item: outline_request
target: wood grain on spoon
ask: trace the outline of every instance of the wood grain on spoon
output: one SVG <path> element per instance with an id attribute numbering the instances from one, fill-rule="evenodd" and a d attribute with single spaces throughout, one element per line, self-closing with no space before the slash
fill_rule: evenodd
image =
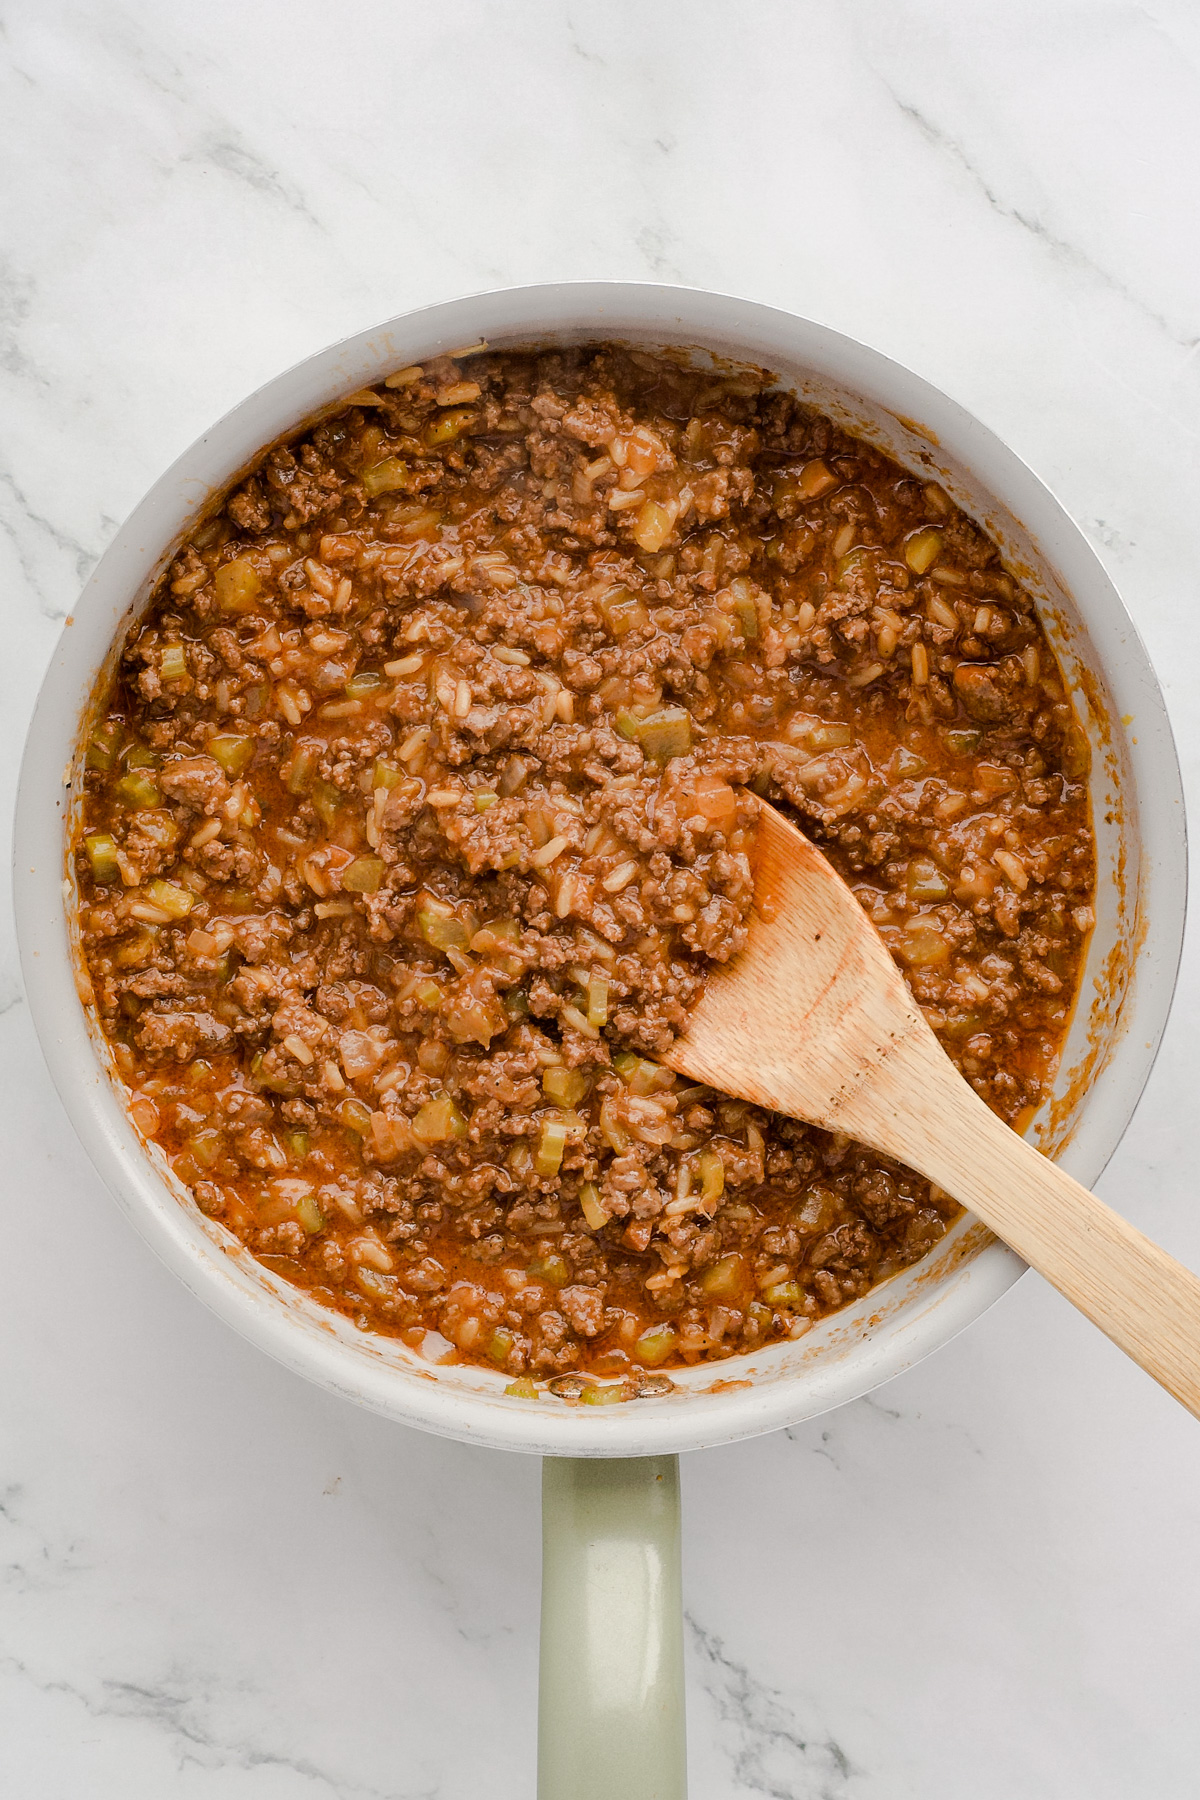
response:
<path id="1" fill-rule="evenodd" d="M 1200 1281 L 999 1120 L 957 1071 L 939 1044 L 878 934 L 845 883 L 802 833 L 764 803 L 756 846 L 755 903 L 746 946 L 729 964 L 716 966 L 682 1036 L 664 1060 L 680 1073 L 732 1095 L 848 1135 L 924 1174 L 979 1217 L 1193 1413 L 1200 1417 Z"/>

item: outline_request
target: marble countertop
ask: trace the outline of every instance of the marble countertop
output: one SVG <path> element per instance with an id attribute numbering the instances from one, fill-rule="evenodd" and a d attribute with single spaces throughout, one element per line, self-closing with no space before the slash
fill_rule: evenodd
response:
<path id="1" fill-rule="evenodd" d="M 1056 490 L 1113 572 L 1162 675 L 1194 805 L 1200 796 L 1200 637 L 1192 626 L 1200 564 L 1200 250 L 1200 14 L 1185 0 L 1020 0 L 988 9 L 939 0 L 508 0 L 336 9 L 312 0 L 151 4 L 151 0 L 12 0 L 3 10 L 0 428 L 0 764 L 6 813 L 33 693 L 82 580 L 149 482 L 207 423 L 270 374 L 330 340 L 424 301 L 527 280 L 615 276 L 715 286 L 803 312 L 871 342 L 947 389 L 1004 437 Z M 538 1546 L 538 1466 L 403 1431 L 301 1383 L 231 1335 L 179 1289 L 120 1220 L 64 1122 L 23 1006 L 6 893 L 0 983 L 3 1252 L 0 1256 L 0 1791 L 14 1800 L 511 1800 L 533 1792 Z M 785 1434 L 685 1459 L 690 1734 L 693 1800 L 743 1795 L 793 1800 L 1182 1800 L 1197 1793 L 1200 1438 L 1194 1423 L 1032 1275 L 955 1344 L 869 1399 Z M 1175 1253 L 1200 1268 L 1193 1128 L 1200 951 L 1192 934 L 1164 1055 L 1101 1192 Z"/>

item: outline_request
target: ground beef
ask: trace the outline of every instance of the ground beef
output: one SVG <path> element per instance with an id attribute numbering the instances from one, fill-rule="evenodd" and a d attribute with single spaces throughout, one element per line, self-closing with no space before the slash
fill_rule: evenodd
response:
<path id="1" fill-rule="evenodd" d="M 192 533 L 130 639 L 89 748 L 85 822 L 77 852 L 82 934 L 96 1002 L 142 1129 L 160 1141 L 201 1205 L 278 1272 L 368 1328 L 400 1335 L 427 1354 L 489 1362 L 523 1383 L 613 1375 L 646 1392 L 646 1368 L 717 1359 L 790 1335 L 926 1253 L 957 1209 L 919 1177 L 859 1146 L 677 1079 L 657 1061 L 684 1025 L 711 963 L 737 955 L 750 906 L 757 795 L 793 809 L 868 910 L 950 1055 L 998 1114 L 1016 1124 L 1042 1097 L 1061 1043 L 1093 914 L 1086 746 L 1031 602 L 988 540 L 946 497 L 756 376 L 698 373 L 680 360 L 597 346 L 537 356 L 479 354 L 405 370 L 278 447 Z"/>

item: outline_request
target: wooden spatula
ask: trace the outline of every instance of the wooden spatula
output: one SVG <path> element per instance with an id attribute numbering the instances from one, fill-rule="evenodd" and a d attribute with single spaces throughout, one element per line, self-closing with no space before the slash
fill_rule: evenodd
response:
<path id="1" fill-rule="evenodd" d="M 664 1060 L 680 1073 L 734 1096 L 846 1134 L 924 1174 L 979 1217 L 1195 1415 L 1200 1416 L 1200 1281 L 997 1119 L 958 1072 L 940 1046 L 871 922 L 841 878 L 802 833 L 764 803 L 756 848 L 755 905 L 746 946 L 730 963 L 715 967 L 685 1032 Z"/>

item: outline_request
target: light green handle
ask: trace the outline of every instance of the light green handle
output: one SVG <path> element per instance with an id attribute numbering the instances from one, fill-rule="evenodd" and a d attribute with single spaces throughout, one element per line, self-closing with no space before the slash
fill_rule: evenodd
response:
<path id="1" fill-rule="evenodd" d="M 666 1456 L 631 1459 L 546 1459 L 543 1464 L 543 1554 L 537 1800 L 686 1800 L 686 1755 L 684 1706 L 678 1458 Z"/>

